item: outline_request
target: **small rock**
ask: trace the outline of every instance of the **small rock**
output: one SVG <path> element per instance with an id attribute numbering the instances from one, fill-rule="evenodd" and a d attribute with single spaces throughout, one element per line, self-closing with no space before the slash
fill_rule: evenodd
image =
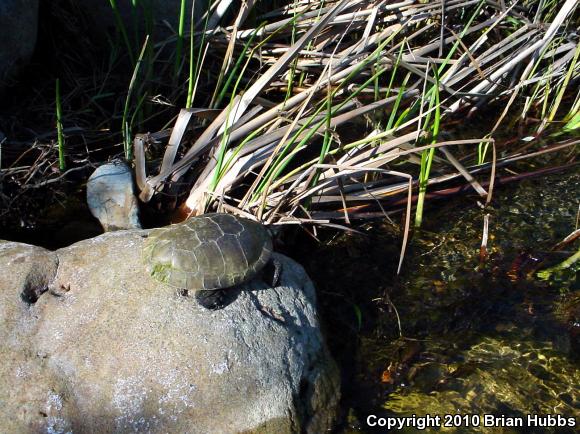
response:
<path id="1" fill-rule="evenodd" d="M 134 192 L 132 173 L 128 165 L 118 161 L 99 166 L 90 177 L 87 183 L 87 201 L 90 211 L 100 222 L 106 232 L 125 229 L 137 229 L 141 228 L 139 220 L 138 204 Z"/>

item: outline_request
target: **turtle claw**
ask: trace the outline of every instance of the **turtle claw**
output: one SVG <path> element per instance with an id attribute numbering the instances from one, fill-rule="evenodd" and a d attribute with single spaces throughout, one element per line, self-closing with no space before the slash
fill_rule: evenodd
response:
<path id="1" fill-rule="evenodd" d="M 272 281 L 272 286 L 276 286 L 280 283 L 282 271 L 283 267 L 282 268 L 282 263 L 277 259 L 273 258 L 271 261 L 274 267 L 274 275 Z"/>

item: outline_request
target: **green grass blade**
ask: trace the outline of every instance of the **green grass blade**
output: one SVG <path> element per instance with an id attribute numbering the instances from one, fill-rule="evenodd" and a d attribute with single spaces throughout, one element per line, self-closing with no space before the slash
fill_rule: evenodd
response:
<path id="1" fill-rule="evenodd" d="M 434 155 L 435 147 L 421 152 L 421 160 L 419 180 L 419 191 L 416 209 L 415 220 L 415 227 L 420 227 L 422 223 L 425 197 L 426 195 L 428 181 Z M 433 124 L 429 127 L 431 109 L 429 112 L 424 128 L 430 129 L 432 144 L 436 143 L 439 132 L 441 115 L 440 110 L 439 77 L 437 68 L 433 68 L 435 83 L 427 94 L 429 101 L 429 109 L 435 108 L 433 119 Z"/>
<path id="2" fill-rule="evenodd" d="M 180 12 L 178 26 L 178 32 L 177 36 L 175 57 L 174 70 L 174 76 L 177 81 L 182 61 L 182 56 L 184 37 L 185 15 L 187 0 L 181 0 L 180 8 Z"/>
<path id="3" fill-rule="evenodd" d="M 133 49 L 128 36 L 127 31 L 120 14 L 116 0 L 109 0 L 113 13 L 117 29 L 121 35 L 126 47 L 129 58 L 130 58 L 131 64 L 135 64 L 134 54 L 133 53 Z"/>
<path id="4" fill-rule="evenodd" d="M 253 32 L 248 40 L 245 45 L 233 68 L 229 74 L 227 79 L 219 93 L 213 106 L 218 107 L 230 88 L 231 84 L 235 78 L 239 77 L 238 74 L 239 69 L 245 58 L 246 62 L 246 65 L 254 50 L 248 51 L 255 37 L 266 24 L 265 21 Z"/>
<path id="5" fill-rule="evenodd" d="M 56 113 L 57 135 L 58 148 L 59 162 L 59 168 L 62 172 L 66 169 L 64 147 L 64 137 L 62 121 L 61 93 L 60 92 L 60 80 L 58 77 L 56 80 Z"/>
<path id="6" fill-rule="evenodd" d="M 149 36 L 147 36 L 142 48 L 137 62 L 135 66 L 128 90 L 127 97 L 126 96 L 122 120 L 122 131 L 125 157 L 127 161 L 131 161 L 133 157 L 131 126 L 128 121 L 131 97 L 136 84 L 137 78 L 149 40 Z"/>
<path id="7" fill-rule="evenodd" d="M 197 55 L 195 55 L 194 26 L 194 11 L 195 1 L 192 1 L 192 9 L 190 29 L 190 53 L 189 66 L 188 89 L 186 103 L 186 108 L 191 108 L 195 97 L 195 86 L 197 79 L 201 72 L 203 54 L 209 17 L 209 13 L 211 6 L 211 2 L 208 1 L 208 3 L 201 40 L 199 44 Z"/>
<path id="8" fill-rule="evenodd" d="M 548 122 L 552 122 L 555 117 L 566 89 L 574 71 L 576 67 L 580 53 L 580 44 L 578 44 L 576 48 L 574 56 L 568 68 L 566 75 L 557 95 L 551 112 L 548 117 Z"/>

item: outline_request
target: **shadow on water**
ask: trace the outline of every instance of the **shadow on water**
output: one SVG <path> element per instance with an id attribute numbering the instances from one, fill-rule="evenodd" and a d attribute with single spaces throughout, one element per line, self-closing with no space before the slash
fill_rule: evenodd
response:
<path id="1" fill-rule="evenodd" d="M 320 301 L 327 325 L 330 345 L 344 372 L 344 424 L 339 433 L 386 432 L 385 428 L 371 428 L 366 421 L 369 415 L 394 416 L 461 414 L 525 417 L 529 414 L 574 416 L 580 424 L 580 289 L 578 264 L 546 281 L 536 278 L 536 271 L 560 262 L 578 250 L 578 240 L 557 253 L 549 249 L 575 229 L 580 195 L 580 173 L 522 183 L 496 192 L 492 206 L 483 210 L 474 205 L 473 199 L 459 198 L 427 212 L 425 228 L 413 237 L 401 277 L 394 278 L 399 246 L 392 226 L 385 224 L 369 226 L 366 236 L 342 235 L 309 257 L 307 268 L 320 290 Z M 490 215 L 489 256 L 484 263 L 479 262 L 484 213 Z M 536 432 L 526 427 L 494 429 L 494 432 Z M 462 426 L 454 432 L 487 432 L 488 428 Z M 550 429 L 556 432 L 576 432 L 565 427 Z M 551 432 L 538 426 L 537 432 Z"/>

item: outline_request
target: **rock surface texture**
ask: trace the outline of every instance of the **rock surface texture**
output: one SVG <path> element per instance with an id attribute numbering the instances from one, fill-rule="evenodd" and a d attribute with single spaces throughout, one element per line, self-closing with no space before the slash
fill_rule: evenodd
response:
<path id="1" fill-rule="evenodd" d="M 1 433 L 64 432 L 297 433 L 301 432 L 322 433 L 332 426 L 339 397 L 338 372 L 323 342 L 316 315 L 314 289 L 303 269 L 292 260 L 278 255 L 284 269 L 279 287 L 271 288 L 257 281 L 244 285 L 234 301 L 222 310 L 212 311 L 200 307 L 194 299 L 154 280 L 145 273 L 140 254 L 146 231 L 133 230 L 109 233 L 54 252 L 18 243 L 0 243 L 0 429 Z"/>
<path id="2" fill-rule="evenodd" d="M 25 64 L 31 58 L 36 42 L 37 34 L 38 12 L 38 0 L 0 0 L 0 90 L 9 82 L 10 76 L 16 72 L 18 68 Z"/>

